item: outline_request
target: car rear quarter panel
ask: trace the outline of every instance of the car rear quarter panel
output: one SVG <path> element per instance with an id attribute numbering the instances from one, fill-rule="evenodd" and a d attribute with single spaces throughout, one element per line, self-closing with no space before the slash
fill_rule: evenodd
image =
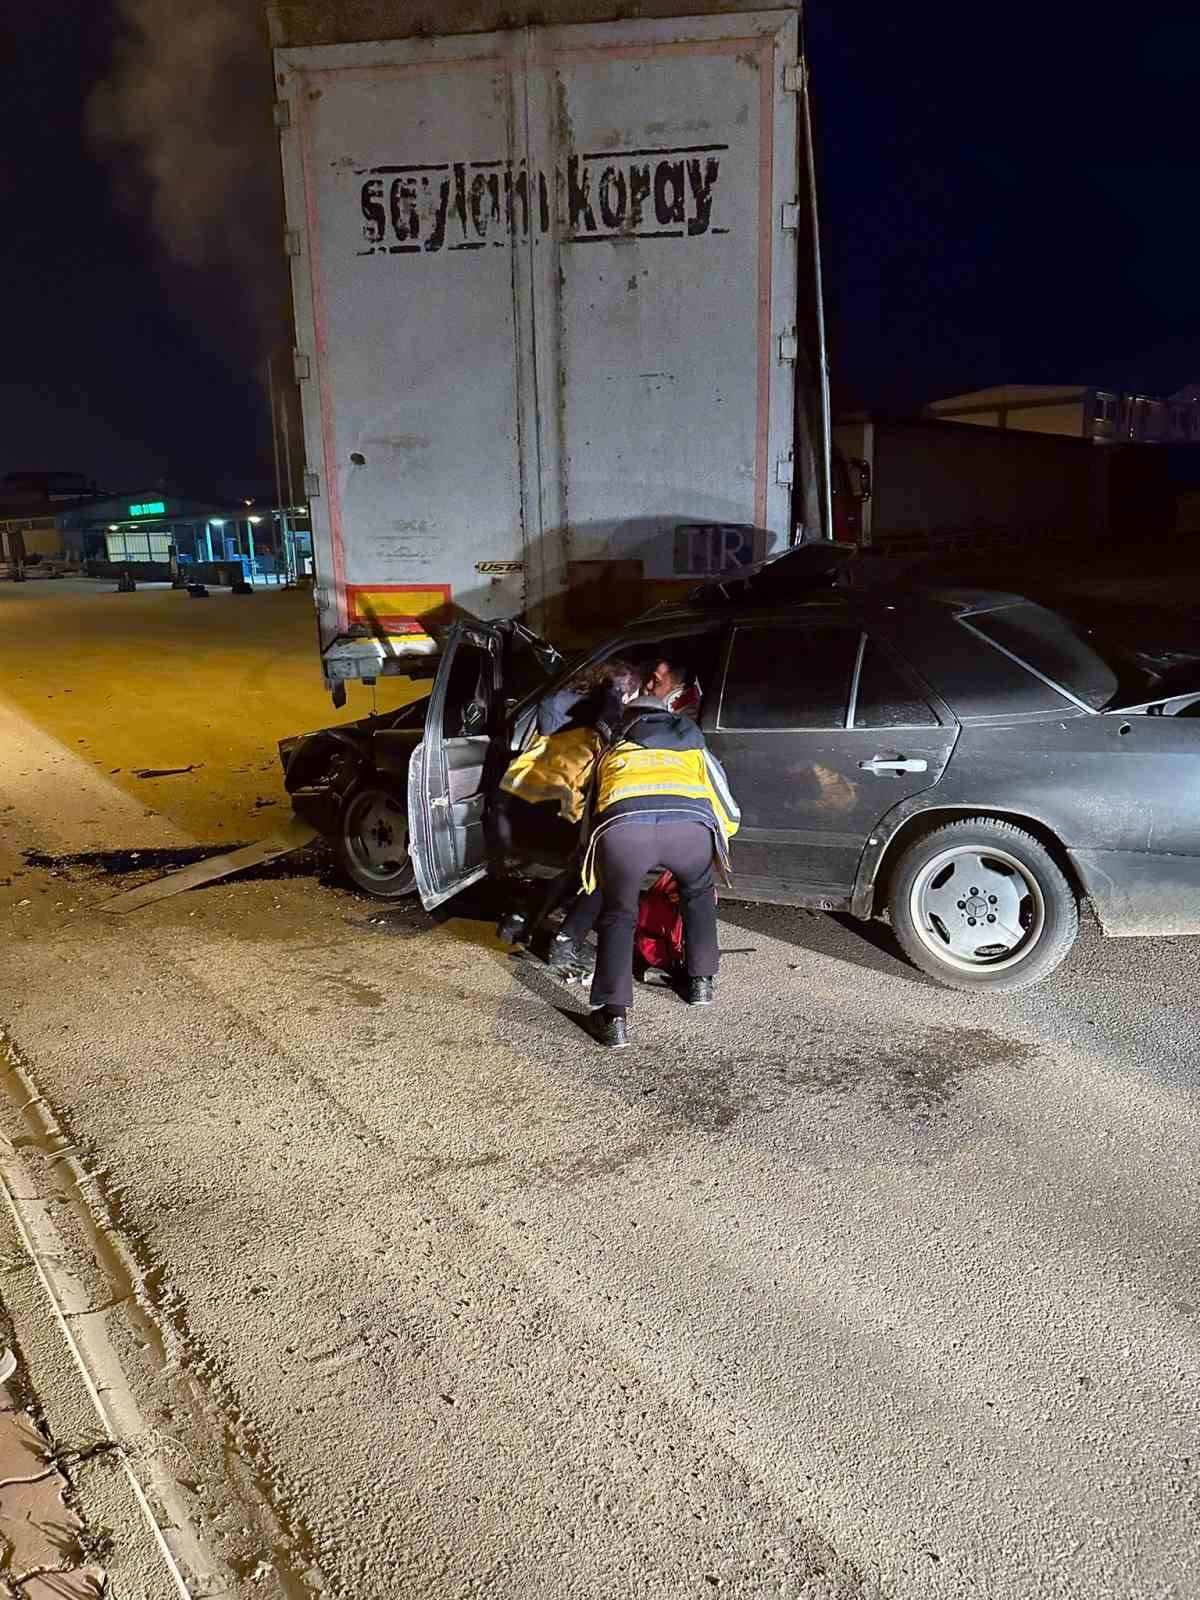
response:
<path id="1" fill-rule="evenodd" d="M 1200 855 L 1200 722 L 1184 719 L 1081 714 L 1063 719 L 1026 721 L 997 726 L 964 726 L 942 793 L 1025 813 L 1043 822 L 1067 848 Z"/>
<path id="2" fill-rule="evenodd" d="M 920 798 L 949 816 L 996 813 L 1030 820 L 1055 839 L 1065 851 L 1107 934 L 1116 935 L 1200 933 L 1200 719 L 1080 713 L 1069 717 L 964 726 L 949 767 L 937 789 Z M 867 870 L 884 855 L 887 845 L 918 807 L 906 806 L 885 818 L 863 863 Z"/>

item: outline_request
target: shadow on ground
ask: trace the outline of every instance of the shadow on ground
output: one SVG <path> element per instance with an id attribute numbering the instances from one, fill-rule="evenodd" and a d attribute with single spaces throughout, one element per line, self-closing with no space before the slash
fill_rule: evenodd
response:
<path id="1" fill-rule="evenodd" d="M 764 905 L 722 899 L 720 910 L 721 921 L 752 934 L 774 939 L 811 953 L 826 956 L 902 980 L 917 987 L 938 987 L 934 981 L 909 964 L 889 926 L 877 920 L 868 922 L 842 914 L 810 911 L 788 906 Z"/>
<path id="2" fill-rule="evenodd" d="M 247 841 L 230 841 L 217 844 L 170 848 L 115 849 L 55 854 L 32 850 L 22 852 L 25 866 L 75 881 L 97 881 L 107 879 L 147 881 L 244 847 Z M 338 882 L 332 859 L 321 841 L 257 866 L 245 868 L 235 876 L 242 881 L 314 878 L 330 887 Z"/>

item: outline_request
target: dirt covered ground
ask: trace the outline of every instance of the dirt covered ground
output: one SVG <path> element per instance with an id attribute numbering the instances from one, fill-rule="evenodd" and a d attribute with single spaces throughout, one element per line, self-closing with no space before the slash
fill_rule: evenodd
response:
<path id="1" fill-rule="evenodd" d="M 144 586 L 132 595 L 117 594 L 111 581 L 69 579 L 0 584 L 0 693 L 125 793 L 205 842 L 250 841 L 273 831 L 286 811 L 275 744 L 282 737 L 406 703 L 415 692 L 408 680 L 384 679 L 374 691 L 352 684 L 345 709 L 334 712 L 319 674 L 315 619 L 311 594 L 266 588 L 244 597 L 215 587 L 204 601 L 164 586 Z M 146 772 L 173 771 L 169 777 L 138 777 Z"/>

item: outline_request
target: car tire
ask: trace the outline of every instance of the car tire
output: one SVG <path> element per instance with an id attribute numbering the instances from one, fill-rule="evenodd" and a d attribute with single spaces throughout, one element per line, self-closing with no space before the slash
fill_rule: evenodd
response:
<path id="1" fill-rule="evenodd" d="M 340 871 L 353 887 L 375 899 L 390 901 L 404 898 L 416 890 L 415 874 L 408 847 L 407 799 L 400 789 L 374 775 L 356 785 L 346 796 L 339 813 L 332 846 Z"/>
<path id="2" fill-rule="evenodd" d="M 919 838 L 904 849 L 893 871 L 887 902 L 893 930 L 910 961 L 941 984 L 962 991 L 1013 991 L 1041 981 L 1065 959 L 1079 932 L 1079 903 L 1074 889 L 1045 846 L 1028 831 L 1004 821 L 979 816 L 947 824 Z"/>

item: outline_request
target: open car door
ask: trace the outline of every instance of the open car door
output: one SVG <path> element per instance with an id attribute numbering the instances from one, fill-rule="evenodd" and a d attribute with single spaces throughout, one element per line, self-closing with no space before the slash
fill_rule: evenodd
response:
<path id="1" fill-rule="evenodd" d="M 410 849 L 419 894 L 425 909 L 432 909 L 487 873 L 488 859 L 484 822 L 493 757 L 505 710 L 501 690 L 504 641 L 501 629 L 474 622 L 458 622 L 449 630 L 428 706 L 423 740 L 411 754 L 407 795 Z"/>

